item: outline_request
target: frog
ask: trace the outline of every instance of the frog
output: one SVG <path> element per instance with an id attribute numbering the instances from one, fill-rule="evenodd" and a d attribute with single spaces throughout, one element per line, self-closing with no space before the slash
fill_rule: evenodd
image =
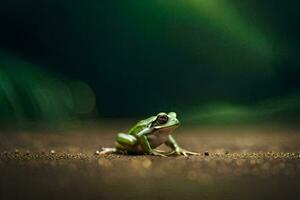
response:
<path id="1" fill-rule="evenodd" d="M 181 147 L 176 141 L 172 134 L 179 126 L 180 122 L 177 118 L 177 114 L 174 112 L 169 112 L 168 114 L 164 112 L 161 112 L 156 115 L 147 118 L 136 123 L 128 132 L 124 133 L 122 132 L 117 134 L 115 141 L 115 148 L 110 148 L 102 147 L 102 150 L 100 152 L 101 155 L 110 153 L 133 154 L 147 154 L 149 155 L 165 157 L 173 155 L 182 155 L 186 157 L 192 155 L 200 155 L 199 153 L 186 150 Z M 170 151 L 164 151 L 155 149 L 163 144 L 164 144 L 172 150 Z"/>

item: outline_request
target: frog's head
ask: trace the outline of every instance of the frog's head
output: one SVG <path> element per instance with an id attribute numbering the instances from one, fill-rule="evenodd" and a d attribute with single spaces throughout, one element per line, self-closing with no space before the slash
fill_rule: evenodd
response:
<path id="1" fill-rule="evenodd" d="M 162 113 L 158 113 L 155 119 L 152 124 L 152 128 L 153 127 L 157 130 L 163 129 L 172 130 L 176 129 L 180 124 L 179 120 L 177 118 L 177 114 L 174 112 L 166 113 L 160 112 Z"/>

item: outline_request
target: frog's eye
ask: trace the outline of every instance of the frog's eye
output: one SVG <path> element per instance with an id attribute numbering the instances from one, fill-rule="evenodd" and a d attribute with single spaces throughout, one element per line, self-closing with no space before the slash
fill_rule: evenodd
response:
<path id="1" fill-rule="evenodd" d="M 158 123 L 161 124 L 165 124 L 168 120 L 168 116 L 166 115 L 159 115 L 157 119 Z"/>

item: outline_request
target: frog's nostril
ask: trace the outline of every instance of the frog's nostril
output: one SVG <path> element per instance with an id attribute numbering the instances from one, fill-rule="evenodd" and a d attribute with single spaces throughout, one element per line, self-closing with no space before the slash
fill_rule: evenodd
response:
<path id="1" fill-rule="evenodd" d="M 169 114 L 168 115 L 173 117 L 174 118 L 178 117 L 176 116 L 178 115 L 174 112 L 169 112 Z"/>

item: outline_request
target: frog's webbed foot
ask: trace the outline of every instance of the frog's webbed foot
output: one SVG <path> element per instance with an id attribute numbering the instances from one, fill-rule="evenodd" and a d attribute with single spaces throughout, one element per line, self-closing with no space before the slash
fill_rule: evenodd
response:
<path id="1" fill-rule="evenodd" d="M 176 151 L 170 151 L 172 152 L 168 151 L 165 151 L 156 149 L 152 151 L 156 151 L 158 153 L 162 154 L 166 156 L 168 156 L 172 155 L 176 153 Z"/>
<path id="2" fill-rule="evenodd" d="M 173 154 L 178 155 L 182 155 L 186 157 L 190 155 L 201 155 L 198 153 L 189 151 L 182 148 L 176 148 L 176 149 L 168 154 L 166 155 L 175 155 Z"/>
<path id="3" fill-rule="evenodd" d="M 153 149 L 153 151 L 157 151 L 156 152 L 164 154 L 168 154 L 169 152 L 157 149 Z"/>
<path id="4" fill-rule="evenodd" d="M 159 150 L 152 150 L 150 153 L 150 155 L 159 156 L 163 157 L 167 157 L 167 155 L 163 154 L 166 152 Z"/>
<path id="5" fill-rule="evenodd" d="M 112 153 L 116 153 L 117 151 L 117 149 L 115 148 L 107 148 L 103 147 L 100 149 L 102 149 L 99 154 L 102 155 Z"/>

